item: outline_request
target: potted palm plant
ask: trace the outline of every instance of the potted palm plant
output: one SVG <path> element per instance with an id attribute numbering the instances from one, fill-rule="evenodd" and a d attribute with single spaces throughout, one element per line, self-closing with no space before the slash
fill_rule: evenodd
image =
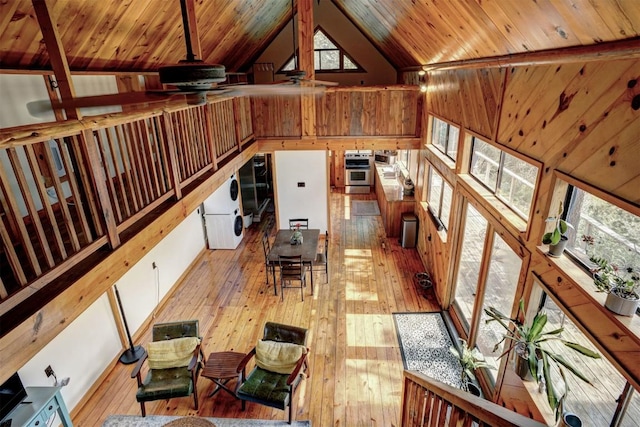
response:
<path id="1" fill-rule="evenodd" d="M 475 374 L 475 370 L 481 368 L 493 368 L 485 360 L 481 352 L 475 347 L 473 349 L 469 348 L 467 341 L 463 339 L 460 339 L 460 346 L 456 347 L 452 345 L 449 349 L 452 354 L 458 359 L 461 365 L 461 389 L 469 392 L 477 396 L 481 395 L 480 390 L 474 382 L 476 379 Z"/>
<path id="2" fill-rule="evenodd" d="M 562 411 L 562 404 L 569 391 L 565 376 L 565 369 L 586 383 L 593 384 L 586 376 L 560 354 L 553 351 L 548 344 L 554 341 L 558 342 L 584 356 L 591 358 L 600 358 L 599 354 L 588 349 L 577 343 L 561 339 L 562 327 L 545 333 L 544 328 L 547 322 L 547 314 L 539 310 L 530 324 L 526 324 L 522 318 L 511 319 L 493 307 L 489 307 L 484 310 L 488 318 L 485 323 L 496 322 L 502 326 L 505 330 L 503 337 L 494 347 L 495 352 L 503 342 L 507 342 L 507 349 L 498 357 L 500 358 L 514 350 L 516 363 L 516 372 L 524 379 L 530 376 L 539 383 L 543 382 L 546 389 L 548 403 L 554 412 L 557 420 Z M 552 364 L 557 369 L 564 383 L 564 390 L 562 394 L 558 393 L 551 376 Z M 524 303 L 521 299 L 519 314 L 524 317 L 525 310 Z"/>
<path id="3" fill-rule="evenodd" d="M 573 225 L 561 218 L 563 207 L 562 203 L 560 203 L 559 210 L 557 216 L 547 218 L 545 222 L 554 222 L 554 229 L 544 234 L 541 243 L 549 245 L 549 249 L 548 254 L 551 256 L 557 257 L 561 256 L 568 242 L 568 238 L 566 235 L 569 229 L 574 229 Z"/>

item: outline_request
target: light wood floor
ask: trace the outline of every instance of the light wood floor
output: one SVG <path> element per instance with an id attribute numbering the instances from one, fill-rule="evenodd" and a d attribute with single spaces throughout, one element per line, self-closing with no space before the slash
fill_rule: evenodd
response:
<path id="1" fill-rule="evenodd" d="M 251 226 L 237 250 L 207 251 L 199 258 L 164 308 L 157 313 L 154 322 L 199 318 L 205 353 L 227 350 L 248 352 L 261 336 L 264 323 L 270 320 L 310 328 L 310 375 L 298 389 L 294 410 L 296 419 L 311 419 L 314 426 L 399 426 L 403 366 L 392 316 L 394 312 L 437 311 L 438 307 L 433 296 L 423 297 L 414 287 L 413 274 L 424 269 L 415 249 L 402 249 L 396 238 L 386 239 L 380 216 L 351 216 L 350 205 L 352 200 L 373 199 L 373 195 L 349 195 L 334 191 L 331 196 L 331 219 L 329 283 L 325 283 L 324 273 L 315 273 L 315 294 L 306 291 L 304 303 L 300 301 L 300 291 L 295 289 L 286 290 L 284 303 L 266 284 L 259 224 Z M 214 384 L 204 377 L 198 380 L 200 410 L 194 411 L 192 397 L 147 403 L 147 414 L 185 415 L 284 420 L 287 415 L 282 411 L 247 402 L 246 411 L 241 411 L 240 403 L 223 391 L 209 399 Z M 140 408 L 135 399 L 136 383 L 130 376 L 132 366 L 118 364 L 72 421 L 77 426 L 99 426 L 109 414 L 140 414 Z M 142 344 L 150 340 L 150 331 L 143 331 Z"/>

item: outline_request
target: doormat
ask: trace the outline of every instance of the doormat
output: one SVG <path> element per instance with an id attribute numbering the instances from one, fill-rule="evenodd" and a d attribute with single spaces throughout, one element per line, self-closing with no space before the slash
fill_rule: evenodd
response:
<path id="1" fill-rule="evenodd" d="M 110 415 L 103 424 L 102 427 L 163 427 L 167 424 L 194 427 L 202 426 L 205 421 L 212 425 L 218 427 L 279 427 L 283 426 L 302 427 L 311 427 L 311 421 L 293 421 L 291 425 L 284 421 L 223 418 L 210 418 L 188 417 L 171 416 L 149 415 L 145 417 L 129 415 Z"/>
<path id="2" fill-rule="evenodd" d="M 432 378 L 458 388 L 460 387 L 461 366 L 457 358 L 450 353 L 449 349 L 453 344 L 447 327 L 440 312 L 433 313 L 393 313 L 396 330 L 405 369 L 418 371 Z"/>
<path id="3" fill-rule="evenodd" d="M 367 200 L 365 201 L 357 200 L 352 202 L 351 208 L 353 216 L 373 216 L 380 215 L 380 211 L 376 200 Z"/>

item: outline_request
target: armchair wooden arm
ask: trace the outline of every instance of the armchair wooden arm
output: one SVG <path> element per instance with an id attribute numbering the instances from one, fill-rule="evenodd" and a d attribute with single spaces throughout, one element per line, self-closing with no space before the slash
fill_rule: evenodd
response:
<path id="1" fill-rule="evenodd" d="M 244 370 L 249 361 L 253 358 L 256 352 L 256 348 L 255 347 L 248 353 L 247 353 L 238 366 L 236 372 L 239 373 Z"/>
<path id="2" fill-rule="evenodd" d="M 287 380 L 287 385 L 292 385 L 300 373 L 304 366 L 306 371 L 306 366 L 307 356 L 309 349 L 307 348 L 305 353 L 301 356 L 296 365 L 294 369 L 289 376 Z M 309 373 L 306 377 L 310 377 Z"/>

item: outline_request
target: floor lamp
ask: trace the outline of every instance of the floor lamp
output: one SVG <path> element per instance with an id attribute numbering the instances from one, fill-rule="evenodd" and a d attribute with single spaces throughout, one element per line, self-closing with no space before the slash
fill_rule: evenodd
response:
<path id="1" fill-rule="evenodd" d="M 139 345 L 134 346 L 129 329 L 124 310 L 122 305 L 121 300 L 118 289 L 116 285 L 114 285 L 114 288 L 120 312 L 124 325 L 129 344 L 129 348 L 125 350 L 122 354 L 119 359 L 121 363 L 126 364 L 131 364 L 137 361 L 144 355 L 145 351 L 143 347 Z"/>

